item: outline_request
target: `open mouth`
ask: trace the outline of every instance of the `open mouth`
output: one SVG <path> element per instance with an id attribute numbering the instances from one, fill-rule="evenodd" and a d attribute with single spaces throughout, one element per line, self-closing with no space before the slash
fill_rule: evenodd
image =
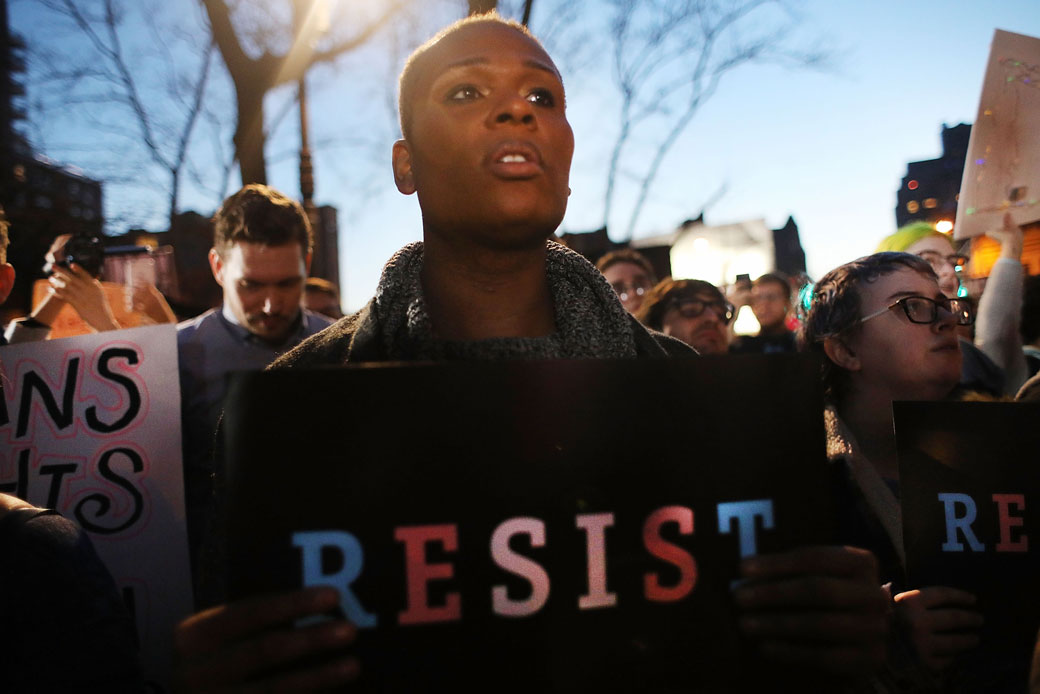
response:
<path id="1" fill-rule="evenodd" d="M 508 179 L 523 179 L 539 175 L 543 169 L 541 156 L 537 149 L 531 144 L 524 142 L 511 141 L 502 143 L 495 147 L 488 158 L 490 171 L 497 177 Z"/>

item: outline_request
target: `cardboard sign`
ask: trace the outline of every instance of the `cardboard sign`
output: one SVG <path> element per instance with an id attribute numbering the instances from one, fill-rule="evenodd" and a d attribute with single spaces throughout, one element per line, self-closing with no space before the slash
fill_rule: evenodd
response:
<path id="1" fill-rule="evenodd" d="M 325 583 L 341 589 L 343 613 L 361 628 L 362 689 L 388 691 L 594 691 L 731 688 L 758 673 L 776 674 L 775 668 L 747 668 L 728 598 L 740 557 L 832 539 L 817 363 L 803 356 L 680 360 L 477 363 L 370 367 L 246 374 L 233 383 L 226 405 L 229 583 L 234 597 Z"/>
<path id="2" fill-rule="evenodd" d="M 73 338 L 0 347 L 0 376 L 3 386 L 0 402 L 0 491 L 18 496 L 38 506 L 52 508 L 84 528 L 114 578 L 136 619 L 145 676 L 159 692 L 169 680 L 173 625 L 191 612 L 191 586 L 185 530 L 179 418 L 180 412 L 175 326 L 166 325 L 100 333 Z"/>
<path id="3" fill-rule="evenodd" d="M 1040 39 L 997 29 L 994 34 L 976 120 L 973 126 L 959 195 L 954 235 L 957 240 L 974 237 L 1002 227 L 1003 214 L 1010 212 L 1015 223 L 1021 226 L 1040 219 L 1040 139 L 1036 132 L 1036 125 L 1040 120 Z"/>
<path id="4" fill-rule="evenodd" d="M 1030 657 L 1040 624 L 1040 483 L 1040 427 L 1040 403 L 895 403 L 894 414 L 899 449 L 904 541 L 910 587 L 949 586 L 968 590 L 978 596 L 978 607 L 985 619 L 980 648 L 959 658 L 972 685 L 967 691 L 1024 691 Z M 992 686 L 1010 681 L 1014 689 L 1004 690 Z"/>

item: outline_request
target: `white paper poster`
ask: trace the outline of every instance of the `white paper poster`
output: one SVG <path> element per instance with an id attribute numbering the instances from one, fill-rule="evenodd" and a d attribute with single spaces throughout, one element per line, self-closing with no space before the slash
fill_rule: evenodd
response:
<path id="1" fill-rule="evenodd" d="M 84 528 L 135 615 L 141 645 L 142 663 L 151 691 L 168 691 L 174 624 L 191 612 L 191 584 L 185 526 L 181 454 L 180 405 L 175 326 L 167 324 L 0 347 L 0 376 L 3 386 L 0 415 L 0 491 L 19 496 L 40 507 L 52 508 Z"/>
<path id="2" fill-rule="evenodd" d="M 1020 226 L 1040 219 L 1040 81 L 1040 39 L 998 30 L 994 35 L 976 121 L 972 128 L 967 158 L 958 201 L 955 239 L 975 237 L 1002 226 L 1003 215 L 1010 211 L 1014 222 Z"/>

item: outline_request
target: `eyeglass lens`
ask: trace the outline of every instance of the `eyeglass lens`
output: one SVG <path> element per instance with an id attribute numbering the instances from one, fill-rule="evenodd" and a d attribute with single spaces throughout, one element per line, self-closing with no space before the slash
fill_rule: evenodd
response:
<path id="1" fill-rule="evenodd" d="M 718 317 L 723 324 L 728 324 L 733 316 L 733 310 L 729 306 L 715 302 L 705 302 L 698 300 L 688 300 L 679 305 L 677 309 L 681 316 L 690 319 L 700 316 L 706 308 L 710 308 Z"/>
<path id="2" fill-rule="evenodd" d="M 970 325 L 975 320 L 969 303 L 959 299 L 949 299 L 939 302 L 923 297 L 908 297 L 900 301 L 908 318 L 914 323 L 930 324 L 938 321 L 940 305 L 945 310 L 953 314 L 958 325 Z"/>
<path id="3" fill-rule="evenodd" d="M 611 285 L 613 290 L 614 290 L 622 301 L 625 301 L 634 296 L 642 296 L 647 292 L 648 288 L 643 285 L 631 285 L 621 282 L 619 282 Z"/>
<path id="4" fill-rule="evenodd" d="M 937 252 L 931 251 L 923 251 L 918 253 L 918 256 L 925 260 L 929 263 L 934 270 L 939 271 L 947 264 L 956 269 L 967 264 L 967 257 L 959 254 L 943 255 Z"/>

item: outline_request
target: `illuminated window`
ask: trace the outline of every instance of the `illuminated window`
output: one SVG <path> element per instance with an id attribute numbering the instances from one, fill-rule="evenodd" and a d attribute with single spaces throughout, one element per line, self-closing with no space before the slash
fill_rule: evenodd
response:
<path id="1" fill-rule="evenodd" d="M 926 198 L 923 203 L 924 207 L 928 209 L 934 209 L 938 203 L 936 198 Z"/>
<path id="2" fill-rule="evenodd" d="M 907 203 L 906 207 L 907 211 L 911 214 L 917 213 L 920 208 L 919 202 L 912 200 Z"/>
<path id="3" fill-rule="evenodd" d="M 910 180 L 907 184 L 907 188 L 910 190 L 915 190 L 917 189 L 919 185 L 917 180 Z"/>

